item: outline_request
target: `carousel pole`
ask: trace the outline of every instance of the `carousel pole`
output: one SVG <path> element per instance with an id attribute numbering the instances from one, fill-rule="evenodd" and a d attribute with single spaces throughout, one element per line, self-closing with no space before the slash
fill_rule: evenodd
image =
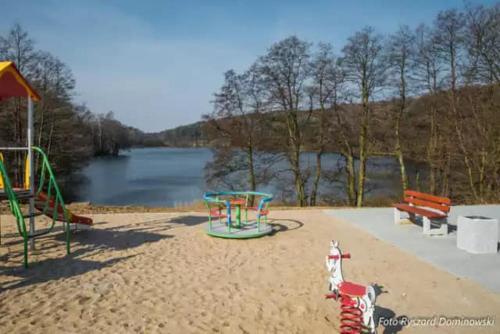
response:
<path id="1" fill-rule="evenodd" d="M 29 189 L 30 193 L 29 204 L 29 229 L 30 235 L 35 235 L 35 219 L 34 215 L 35 211 L 35 199 L 34 174 L 35 174 L 33 169 L 34 165 L 33 154 L 33 131 L 34 127 L 33 122 L 33 102 L 31 97 L 28 93 L 28 115 L 27 134 L 28 152 L 29 174 Z M 30 249 L 34 251 L 35 245 L 34 238 L 30 238 Z"/>

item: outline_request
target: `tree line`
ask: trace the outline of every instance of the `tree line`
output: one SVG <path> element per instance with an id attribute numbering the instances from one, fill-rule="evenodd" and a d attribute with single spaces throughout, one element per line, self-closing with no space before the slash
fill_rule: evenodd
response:
<path id="1" fill-rule="evenodd" d="M 113 112 L 102 114 L 92 113 L 85 105 L 74 103 L 73 98 L 75 94 L 75 78 L 70 68 L 63 62 L 51 53 L 37 49 L 34 41 L 19 24 L 15 24 L 5 35 L 0 35 L 0 60 L 14 62 L 19 70 L 28 80 L 41 97 L 40 102 L 35 103 L 34 123 L 35 131 L 34 143 L 45 150 L 58 173 L 66 175 L 79 169 L 93 156 L 104 155 L 117 155 L 120 149 L 126 149 L 134 145 L 141 145 L 148 142 L 147 136 L 142 131 L 124 125 L 115 118 Z M 13 98 L 0 102 L 0 146 L 26 146 L 26 99 Z M 13 177 L 16 183 L 21 183 L 24 159 L 20 151 L 8 158 L 14 172 Z"/>
<path id="2" fill-rule="evenodd" d="M 415 29 L 404 25 L 387 37 L 366 26 L 349 37 L 338 54 L 329 43 L 312 44 L 293 35 L 275 43 L 244 72 L 226 71 L 223 86 L 214 95 L 214 111 L 205 117 L 205 132 L 215 148 L 214 161 L 206 168 L 209 182 L 230 185 L 235 174 L 244 175 L 240 185 L 253 191 L 269 182 L 269 165 L 283 157 L 292 176 L 295 202 L 301 206 L 318 204 L 320 182 L 328 182 L 322 165 L 325 152 L 336 152 L 342 159 L 341 169 L 347 204 L 361 206 L 365 201 L 368 158 L 375 156 L 390 156 L 397 160 L 401 191 L 413 184 L 424 191 L 449 196 L 459 202 L 483 202 L 498 201 L 500 193 L 500 4 L 488 6 L 467 6 L 462 10 L 450 9 L 439 13 L 430 26 L 422 24 Z M 427 177 L 423 180 L 410 180 L 407 170 L 409 160 L 424 163 Z M 316 159 L 314 169 L 304 166 L 301 156 L 305 151 L 314 152 Z"/>

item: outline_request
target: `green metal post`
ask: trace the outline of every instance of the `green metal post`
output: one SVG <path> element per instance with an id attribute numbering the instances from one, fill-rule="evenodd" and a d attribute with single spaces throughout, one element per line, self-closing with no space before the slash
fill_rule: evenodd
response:
<path id="1" fill-rule="evenodd" d="M 0 159 L 0 176 L 4 182 L 4 191 L 6 192 L 9 203 L 10 209 L 16 220 L 16 224 L 19 232 L 23 239 L 23 263 L 25 268 L 29 267 L 28 266 L 28 236 L 24 219 L 22 212 L 20 208 L 19 203 L 11 185 L 10 180 L 7 173 L 2 161 Z"/>
<path id="2" fill-rule="evenodd" d="M 245 197 L 245 209 L 244 207 L 245 213 L 245 224 L 248 224 L 248 204 L 249 196 L 248 193 Z"/>
<path id="3" fill-rule="evenodd" d="M 209 223 L 208 221 L 209 230 L 211 233 L 212 227 L 212 221 L 211 212 L 210 203 L 207 201 L 205 201 L 205 204 L 208 210 L 208 215 Z"/>
<path id="4" fill-rule="evenodd" d="M 236 205 L 236 219 L 238 228 L 242 227 L 241 226 L 241 205 L 237 204 Z"/>

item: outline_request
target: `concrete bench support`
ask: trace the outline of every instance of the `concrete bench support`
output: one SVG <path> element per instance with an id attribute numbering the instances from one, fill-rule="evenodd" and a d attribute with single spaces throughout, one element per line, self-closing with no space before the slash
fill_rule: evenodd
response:
<path id="1" fill-rule="evenodd" d="M 447 235 L 448 233 L 448 225 L 446 219 L 446 218 L 438 220 L 431 221 L 430 219 L 426 217 L 422 217 L 423 221 L 423 233 L 426 235 Z M 440 224 L 440 228 L 431 228 L 431 226 L 436 224 Z"/>

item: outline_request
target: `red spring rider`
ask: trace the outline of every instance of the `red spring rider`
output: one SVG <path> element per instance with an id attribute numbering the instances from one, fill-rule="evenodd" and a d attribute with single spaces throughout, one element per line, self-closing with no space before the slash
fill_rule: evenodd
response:
<path id="1" fill-rule="evenodd" d="M 326 264 L 327 268 L 330 273 L 329 282 L 329 287 L 330 293 L 325 297 L 340 301 L 341 307 L 340 319 L 341 323 L 340 328 L 340 333 L 345 334 L 370 333 L 376 333 L 376 328 L 373 314 L 374 312 L 376 295 L 374 287 L 370 285 L 366 286 L 344 281 L 342 273 L 342 259 L 350 259 L 350 253 L 342 254 L 337 241 L 332 241 L 329 254 L 326 259 Z"/>

